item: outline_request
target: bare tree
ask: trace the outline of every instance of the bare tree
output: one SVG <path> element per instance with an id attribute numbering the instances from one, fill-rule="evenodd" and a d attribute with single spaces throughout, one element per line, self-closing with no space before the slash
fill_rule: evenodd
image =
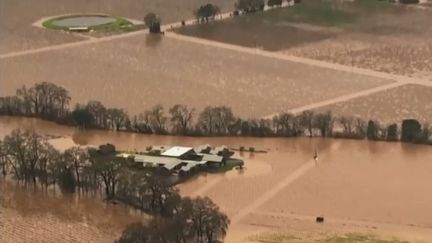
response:
<path id="1" fill-rule="evenodd" d="M 312 111 L 304 111 L 300 116 L 300 121 L 302 126 L 306 128 L 308 132 L 310 137 L 314 136 L 313 135 L 314 116 L 314 112 Z"/>
<path id="2" fill-rule="evenodd" d="M 84 167 L 89 165 L 89 160 L 88 162 L 89 156 L 87 152 L 87 151 L 78 147 L 72 147 L 64 152 L 63 157 L 66 163 L 71 166 L 74 172 L 75 177 L 78 188 L 82 186 L 81 179 L 81 174 Z"/>
<path id="3" fill-rule="evenodd" d="M 33 115 L 44 118 L 59 119 L 64 116 L 71 98 L 70 97 L 68 91 L 64 88 L 51 83 L 43 82 L 42 83 L 38 83 L 33 86 L 29 88 L 23 87 L 17 90 L 16 96 L 22 100 L 25 111 L 27 115 Z"/>
<path id="4" fill-rule="evenodd" d="M 163 134 L 167 132 L 166 127 L 167 117 L 165 116 L 163 107 L 160 105 L 155 105 L 151 110 L 146 112 L 147 113 L 147 117 L 150 119 L 150 123 L 153 131 L 157 134 Z"/>
<path id="5" fill-rule="evenodd" d="M 50 147 L 44 139 L 36 133 L 28 131 L 23 132 L 20 130 L 14 130 L 12 133 L 4 138 L 3 145 L 4 153 L 8 156 L 8 161 L 13 170 L 13 175 L 18 181 L 31 182 L 36 183 L 36 179 L 41 176 L 41 172 L 45 173 L 45 166 Z"/>
<path id="6" fill-rule="evenodd" d="M 227 107 L 223 106 L 217 107 L 212 107 L 207 107 L 200 113 L 198 121 L 198 125 L 199 130 L 208 135 L 224 135 L 229 134 L 230 128 L 236 120 L 235 116 L 233 114 L 231 109 Z"/>
<path id="7" fill-rule="evenodd" d="M 349 116 L 350 117 L 341 116 L 338 120 L 342 126 L 344 131 L 344 134 L 348 135 L 352 135 L 354 132 L 354 121 L 355 121 L 353 117 Z"/>
<path id="8" fill-rule="evenodd" d="M 126 112 L 122 109 L 113 108 L 109 108 L 108 110 L 107 108 L 107 117 L 109 126 L 114 130 L 120 130 L 125 126 L 127 119 L 128 121 L 128 116 Z"/>
<path id="9" fill-rule="evenodd" d="M 331 112 L 328 112 L 324 113 L 319 113 L 315 115 L 314 122 L 315 127 L 318 129 L 323 137 L 327 137 L 332 135 L 334 121 L 332 116 Z"/>
<path id="10" fill-rule="evenodd" d="M 170 120 L 173 127 L 173 129 L 174 133 L 183 134 L 183 135 L 187 134 L 190 128 L 195 110 L 194 109 L 190 109 L 186 106 L 177 104 L 172 107 L 169 111 L 169 112 L 171 116 Z"/>
<path id="11" fill-rule="evenodd" d="M 103 182 L 107 198 L 110 199 L 115 197 L 116 187 L 123 172 L 125 168 L 124 162 L 121 158 L 117 158 L 113 157 L 114 158 L 103 158 L 105 159 L 93 158 L 92 161 L 92 167 L 95 173 L 98 175 L 102 182 Z"/>
<path id="12" fill-rule="evenodd" d="M 107 109 L 101 102 L 97 101 L 91 101 L 87 103 L 86 108 L 93 116 L 98 127 L 105 128 L 107 127 Z"/>
<path id="13" fill-rule="evenodd" d="M 356 133 L 359 137 L 363 137 L 363 139 L 366 135 L 367 129 L 367 122 L 360 118 L 356 118 L 355 121 L 355 127 Z"/>

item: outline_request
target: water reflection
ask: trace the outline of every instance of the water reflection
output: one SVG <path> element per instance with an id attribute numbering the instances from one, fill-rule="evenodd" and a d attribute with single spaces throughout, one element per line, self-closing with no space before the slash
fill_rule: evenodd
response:
<path id="1" fill-rule="evenodd" d="M 151 35 L 146 35 L 146 41 L 145 39 L 146 46 L 151 47 L 156 47 L 160 45 L 162 41 L 163 36 L 160 34 L 149 34 Z"/>
<path id="2" fill-rule="evenodd" d="M 26 187 L 22 185 L 18 185 L 14 182 L 8 181 L 4 179 L 0 181 L 0 206 L 15 211 L 23 217 L 45 217 L 49 215 L 57 218 L 62 221 L 71 222 L 79 222 L 88 224 L 100 228 L 109 227 L 116 231 L 121 231 L 128 223 L 146 220 L 148 216 L 130 208 L 122 205 L 114 205 L 103 202 L 101 194 L 95 193 L 84 193 L 62 194 L 60 191 L 51 189 L 46 190 L 30 186 Z"/>

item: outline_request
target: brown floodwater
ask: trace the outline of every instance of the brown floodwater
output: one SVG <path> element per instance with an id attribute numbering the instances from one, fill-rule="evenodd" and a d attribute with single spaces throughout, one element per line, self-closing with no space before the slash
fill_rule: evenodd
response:
<path id="1" fill-rule="evenodd" d="M 104 131 L 84 131 L 36 119 L 7 117 L 0 117 L 0 139 L 16 128 L 32 129 L 41 134 L 57 137 L 50 142 L 61 149 L 73 144 L 84 145 L 97 145 L 111 143 L 121 150 L 142 150 L 151 145 L 172 145 L 195 146 L 203 144 L 218 145 L 226 145 L 232 148 L 243 146 L 268 151 L 264 153 L 237 153 L 233 156 L 245 160 L 245 171 L 234 170 L 223 174 L 201 174 L 178 186 L 183 196 L 208 196 L 214 201 L 233 219 L 237 218 L 240 223 L 254 222 L 254 218 L 259 219 L 259 224 L 270 225 L 276 217 L 290 217 L 294 215 L 314 216 L 318 215 L 345 220 L 344 223 L 366 221 L 372 225 L 381 223 L 424 228 L 432 233 L 432 206 L 432 147 L 428 146 L 386 142 L 375 142 L 337 139 L 222 137 L 197 137 L 163 136 Z M 107 206 L 94 198 L 78 200 L 67 197 L 56 197 L 54 203 L 46 203 L 42 200 L 30 200 L 33 194 L 11 200 L 11 205 L 23 205 L 25 210 L 13 209 L 28 217 L 21 212 L 32 212 L 37 213 L 44 209 L 54 215 L 64 211 L 65 205 L 79 205 L 80 212 L 66 217 L 60 213 L 57 217 L 61 219 L 70 217 L 82 223 L 85 217 L 94 218 L 96 223 L 99 217 L 106 223 L 126 222 L 125 218 L 137 217 L 136 213 L 114 206 Z M 319 159 L 313 167 L 309 166 L 314 154 L 314 149 L 318 151 Z M 26 194 L 18 188 L 8 187 L 8 194 Z M 99 211 L 93 209 L 100 207 L 104 209 Z M 243 214 L 249 217 L 235 217 Z M 31 206 L 25 205 L 32 201 Z M 102 224 L 92 224 L 98 227 Z"/>

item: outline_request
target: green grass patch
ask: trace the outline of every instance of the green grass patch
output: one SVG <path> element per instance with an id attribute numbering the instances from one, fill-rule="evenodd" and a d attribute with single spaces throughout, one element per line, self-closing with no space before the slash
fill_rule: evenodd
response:
<path id="1" fill-rule="evenodd" d="M 294 243 L 301 242 L 305 242 L 301 240 L 303 239 L 302 238 L 294 236 L 295 235 L 278 233 L 276 234 L 267 234 L 250 237 L 250 240 L 255 242 L 268 243 L 291 243 L 296 242 Z"/>
<path id="2" fill-rule="evenodd" d="M 302 2 L 291 7 L 281 8 L 277 8 L 261 13 L 254 13 L 254 17 L 262 18 L 267 21 L 273 23 L 286 22 L 305 23 L 324 26 L 334 26 L 350 24 L 356 22 L 361 17 L 378 11 L 382 11 L 394 5 L 387 1 L 371 0 L 359 0 L 352 2 L 339 2 L 332 0 L 303 0 Z"/>
<path id="3" fill-rule="evenodd" d="M 358 233 L 351 233 L 343 235 L 338 235 L 328 236 L 309 234 L 300 236 L 291 234 L 279 233 L 275 233 L 271 234 L 263 234 L 250 237 L 249 240 L 256 242 L 265 243 L 306 243 L 304 242 L 313 243 L 319 242 L 322 243 L 409 243 L 408 241 L 404 241 L 394 238 L 388 239 L 384 239 L 379 237 L 375 235 Z"/>
<path id="4" fill-rule="evenodd" d="M 352 23 L 356 20 L 356 14 L 347 10 L 341 6 L 339 6 L 330 1 L 320 0 L 313 0 L 311 1 L 303 1 L 299 4 L 294 5 L 293 7 L 281 8 L 268 11 L 264 13 L 264 18 L 269 21 L 274 22 L 278 22 L 282 21 L 291 22 L 304 23 L 327 26 L 333 26 Z"/>
<path id="5" fill-rule="evenodd" d="M 359 12 L 379 11 L 380 11 L 384 10 L 388 8 L 395 7 L 395 5 L 389 1 L 387 0 L 364 0 L 358 1 L 359 0 L 346 4 L 350 5 L 352 10 Z"/>
<path id="6" fill-rule="evenodd" d="M 364 234 L 356 233 L 352 233 L 342 236 L 334 236 L 326 238 L 319 242 L 328 243 L 410 243 L 407 241 L 403 241 L 396 239 L 382 239 L 377 236 L 373 235 Z"/>
<path id="7" fill-rule="evenodd" d="M 96 25 L 88 27 L 88 31 L 93 31 L 114 32 L 127 32 L 142 29 L 146 27 L 143 25 L 135 25 L 129 21 L 123 18 L 119 17 L 112 17 L 116 20 L 115 21 L 110 23 L 98 25 Z M 68 27 L 55 25 L 55 21 L 65 18 L 70 17 L 74 17 L 72 16 L 63 16 L 61 17 L 57 17 L 49 19 L 43 22 L 42 24 L 45 28 L 59 30 L 70 31 Z"/>

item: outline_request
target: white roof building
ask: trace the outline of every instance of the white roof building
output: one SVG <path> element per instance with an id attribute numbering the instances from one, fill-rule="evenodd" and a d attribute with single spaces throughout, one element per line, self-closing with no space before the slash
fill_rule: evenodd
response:
<path id="1" fill-rule="evenodd" d="M 193 149 L 194 148 L 190 147 L 175 146 L 167 150 L 160 154 L 163 156 L 174 157 L 179 157 L 193 150 Z"/>

